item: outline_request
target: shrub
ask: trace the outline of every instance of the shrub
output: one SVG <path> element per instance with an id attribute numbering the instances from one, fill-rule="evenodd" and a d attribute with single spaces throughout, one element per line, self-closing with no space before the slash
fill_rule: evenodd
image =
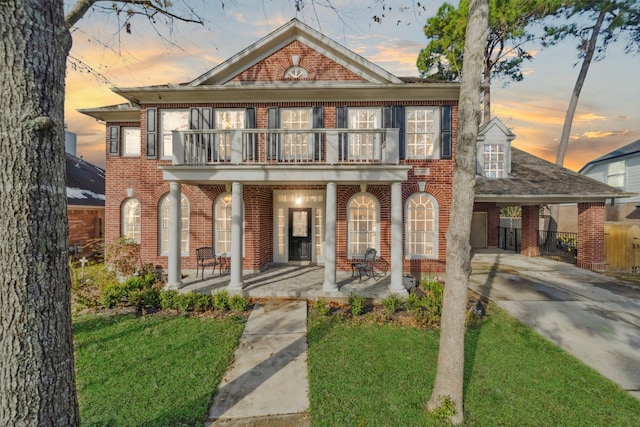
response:
<path id="1" fill-rule="evenodd" d="M 194 295 L 194 310 L 198 312 L 204 312 L 213 309 L 213 301 L 211 296 L 209 295 L 199 293 Z"/>
<path id="2" fill-rule="evenodd" d="M 364 311 L 364 304 L 365 300 L 364 296 L 360 295 L 351 295 L 349 298 L 349 304 L 351 309 L 351 313 L 354 317 L 355 316 L 361 315 Z"/>
<path id="3" fill-rule="evenodd" d="M 104 287 L 101 292 L 100 297 L 101 304 L 106 308 L 111 308 L 118 304 L 124 299 L 125 295 L 120 285 L 116 283 L 117 284 L 109 284 Z"/>
<path id="4" fill-rule="evenodd" d="M 193 292 L 189 292 L 187 293 L 179 293 L 175 298 L 175 305 L 177 310 L 184 311 L 193 311 L 195 306 L 195 302 L 198 296 Z"/>
<path id="5" fill-rule="evenodd" d="M 113 266 L 118 274 L 125 277 L 129 276 L 137 272 L 141 268 L 140 253 L 140 244 L 131 239 L 121 238 L 114 242 L 107 244 L 105 248 L 106 261 Z"/>
<path id="6" fill-rule="evenodd" d="M 160 292 L 160 304 L 161 308 L 167 310 L 172 309 L 176 309 L 176 299 L 179 294 L 177 290 L 169 290 Z"/>
<path id="7" fill-rule="evenodd" d="M 388 314 L 393 314 L 397 312 L 402 306 L 402 302 L 397 294 L 391 294 L 382 300 L 382 304 Z"/>
<path id="8" fill-rule="evenodd" d="M 229 307 L 229 294 L 226 290 L 222 290 L 222 291 L 217 292 L 212 295 L 213 299 L 213 307 L 218 310 L 227 310 Z"/>
<path id="9" fill-rule="evenodd" d="M 145 289 L 135 290 L 129 293 L 128 298 L 128 302 L 132 305 L 139 309 L 147 308 L 148 309 L 156 309 L 161 306 L 160 301 L 160 291 L 156 289 L 152 288 L 147 288 Z"/>
<path id="10" fill-rule="evenodd" d="M 84 308 L 92 308 L 102 305 L 101 298 L 101 289 L 110 284 L 117 284 L 115 274 L 102 263 L 94 264 L 87 264 L 83 268 L 76 262 L 70 260 L 71 286 L 73 307 L 81 309 Z"/>
<path id="11" fill-rule="evenodd" d="M 234 295 L 229 298 L 229 306 L 231 310 L 237 313 L 241 313 L 249 309 L 249 302 L 244 296 L 240 295 Z"/>
<path id="12" fill-rule="evenodd" d="M 322 299 L 317 299 L 315 302 L 314 306 L 316 311 L 322 316 L 327 316 L 330 312 L 330 308 L 326 300 Z"/>
<path id="13" fill-rule="evenodd" d="M 443 284 L 437 281 L 423 279 L 420 286 L 424 291 L 423 297 L 418 297 L 414 294 L 410 294 L 407 303 L 407 307 L 413 314 L 417 322 L 426 326 L 439 324 L 441 318 L 442 310 L 443 292 L 444 288 Z"/>

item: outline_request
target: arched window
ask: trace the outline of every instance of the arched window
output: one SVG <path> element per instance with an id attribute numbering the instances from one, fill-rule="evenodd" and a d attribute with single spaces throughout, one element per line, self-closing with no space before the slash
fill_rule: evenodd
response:
<path id="1" fill-rule="evenodd" d="M 169 249 L 169 204 L 170 206 L 169 193 L 160 199 L 159 210 L 159 231 L 160 255 L 168 255 Z M 182 256 L 188 256 L 189 252 L 189 232 L 190 222 L 189 218 L 190 210 L 188 199 L 183 193 L 181 196 L 181 250 Z"/>
<path id="2" fill-rule="evenodd" d="M 405 257 L 413 259 L 437 259 L 438 255 L 438 209 L 437 202 L 434 197 L 426 193 L 417 193 L 408 198 L 406 205 L 406 231 L 405 236 L 406 244 Z"/>
<path id="3" fill-rule="evenodd" d="M 129 198 L 122 203 L 121 212 L 121 236 L 126 239 L 130 239 L 140 243 L 141 235 L 141 209 L 139 201 L 134 198 Z"/>
<path id="4" fill-rule="evenodd" d="M 226 193 L 219 196 L 216 200 L 214 206 L 214 245 L 216 253 L 231 253 L 231 235 L 232 213 L 232 196 L 230 193 Z"/>
<path id="5" fill-rule="evenodd" d="M 379 206 L 377 200 L 371 194 L 361 193 L 352 197 L 347 206 L 348 236 L 348 256 L 351 257 L 364 254 L 367 248 L 371 247 L 379 250 L 379 237 L 378 233 L 379 227 Z"/>

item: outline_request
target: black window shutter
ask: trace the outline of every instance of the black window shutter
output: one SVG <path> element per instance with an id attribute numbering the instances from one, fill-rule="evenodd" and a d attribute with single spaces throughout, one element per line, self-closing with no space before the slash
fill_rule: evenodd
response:
<path id="1" fill-rule="evenodd" d="M 157 108 L 147 108 L 146 111 L 146 157 L 149 159 L 153 159 L 157 158 Z"/>
<path id="2" fill-rule="evenodd" d="M 344 129 L 348 128 L 348 114 L 347 107 L 335 107 L 335 128 Z M 339 133 L 339 160 L 346 160 L 348 152 L 348 133 Z"/>
<path id="3" fill-rule="evenodd" d="M 313 107 L 313 128 L 324 128 L 324 108 L 321 106 Z M 314 136 L 314 160 L 321 160 L 322 148 L 322 133 L 315 133 Z"/>
<path id="4" fill-rule="evenodd" d="M 256 140 L 257 142 L 256 134 L 248 134 L 246 140 L 243 140 L 245 144 L 245 148 L 244 152 L 247 159 L 252 160 L 258 158 L 257 153 L 257 148 Z M 245 109 L 245 129 L 256 129 L 257 125 L 256 114 L 256 109 L 252 107 Z"/>
<path id="5" fill-rule="evenodd" d="M 394 128 L 398 128 L 399 130 L 398 142 L 399 146 L 399 156 L 402 161 L 406 158 L 406 136 L 405 113 L 405 106 L 395 106 L 393 110 L 394 120 Z"/>
<path id="6" fill-rule="evenodd" d="M 267 159 L 273 160 L 278 158 L 278 138 L 276 134 L 269 134 L 267 140 Z M 279 109 L 275 107 L 267 108 L 267 121 L 268 129 L 279 129 Z"/>
<path id="7" fill-rule="evenodd" d="M 440 157 L 443 159 L 452 159 L 452 106 L 442 106 L 441 109 L 441 150 Z"/>
<path id="8" fill-rule="evenodd" d="M 109 126 L 109 156 L 119 156 L 120 138 L 120 126 Z"/>

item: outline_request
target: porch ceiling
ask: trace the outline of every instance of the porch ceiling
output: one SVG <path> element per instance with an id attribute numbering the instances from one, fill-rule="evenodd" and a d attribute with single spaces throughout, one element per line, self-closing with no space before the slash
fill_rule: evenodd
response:
<path id="1" fill-rule="evenodd" d="M 357 184 L 369 182 L 381 184 L 406 181 L 411 166 L 398 165 L 320 165 L 290 164 L 292 165 L 230 165 L 208 166 L 159 166 L 165 181 L 173 181 L 197 185 L 236 182 L 241 182 L 245 184 L 312 184 L 332 182 L 347 184 Z"/>

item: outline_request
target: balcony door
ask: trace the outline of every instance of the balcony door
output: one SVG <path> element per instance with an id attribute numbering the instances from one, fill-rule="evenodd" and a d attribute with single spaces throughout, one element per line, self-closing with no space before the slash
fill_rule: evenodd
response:
<path id="1" fill-rule="evenodd" d="M 289 208 L 289 261 L 311 261 L 312 255 L 312 243 L 311 222 L 312 218 L 311 214 L 312 208 Z"/>

